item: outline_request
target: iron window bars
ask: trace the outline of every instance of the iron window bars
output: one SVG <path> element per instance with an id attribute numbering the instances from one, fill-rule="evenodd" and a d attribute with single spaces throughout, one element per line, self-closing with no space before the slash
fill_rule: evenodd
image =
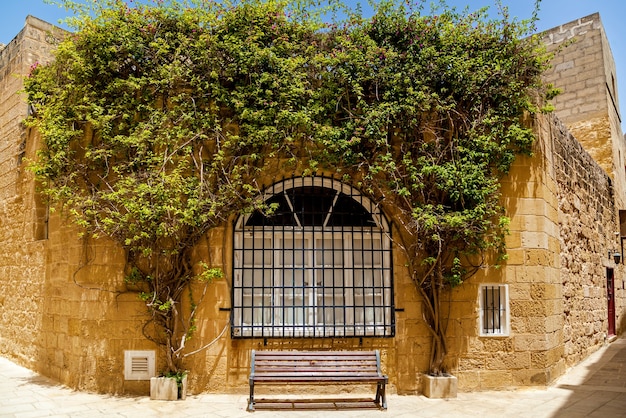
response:
<path id="1" fill-rule="evenodd" d="M 480 334 L 484 336 L 503 336 L 508 335 L 509 312 L 508 309 L 508 289 L 507 285 L 481 285 L 480 290 Z"/>
<path id="2" fill-rule="evenodd" d="M 394 320 L 390 231 L 386 219 L 377 206 L 354 189 L 332 178 L 318 177 L 300 177 L 280 181 L 266 190 L 265 202 L 275 209 L 268 214 L 259 211 L 239 217 L 234 228 L 234 259 L 231 332 L 233 337 L 294 337 L 393 336 L 395 332 Z"/>

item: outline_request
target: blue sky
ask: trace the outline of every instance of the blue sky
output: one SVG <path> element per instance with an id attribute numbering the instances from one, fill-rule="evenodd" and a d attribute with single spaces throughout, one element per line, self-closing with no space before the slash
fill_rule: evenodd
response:
<path id="1" fill-rule="evenodd" d="M 617 67 L 617 79 L 622 113 L 626 115 L 626 39 L 626 1 L 622 0 L 542 0 L 539 14 L 538 31 L 549 29 L 596 12 L 599 12 L 608 37 Z M 8 43 L 22 29 L 27 15 L 32 15 L 56 25 L 60 19 L 68 15 L 66 11 L 56 6 L 47 4 L 42 0 L 3 0 L 0 16 L 0 43 Z M 534 6 L 535 0 L 501 0 L 502 4 L 508 7 L 511 17 L 522 19 L 530 18 Z M 470 12 L 487 5 L 495 13 L 496 9 L 496 0 L 447 0 L 447 4 L 462 10 L 468 5 Z M 349 3 L 357 0 L 343 0 Z M 430 4 L 431 0 L 426 0 L 425 4 Z"/>

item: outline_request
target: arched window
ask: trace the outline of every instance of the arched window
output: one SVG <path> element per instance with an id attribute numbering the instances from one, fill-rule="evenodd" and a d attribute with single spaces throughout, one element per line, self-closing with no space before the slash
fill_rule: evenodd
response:
<path id="1" fill-rule="evenodd" d="M 232 337 L 296 337 L 381 336 L 394 336 L 394 329 L 391 243 L 387 221 L 376 205 L 352 188 L 334 179 L 315 177 L 289 179 L 275 184 L 267 190 L 265 202 L 274 209 L 269 216 L 259 211 L 238 217 L 234 232 L 234 253 Z"/>

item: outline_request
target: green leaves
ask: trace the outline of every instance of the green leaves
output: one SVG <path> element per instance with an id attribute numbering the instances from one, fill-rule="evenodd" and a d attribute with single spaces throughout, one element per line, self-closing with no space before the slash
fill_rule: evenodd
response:
<path id="1" fill-rule="evenodd" d="M 485 9 L 475 14 L 460 14 L 444 7 L 438 16 L 424 16 L 385 2 L 370 21 L 334 35 L 331 54 L 334 71 L 321 88 L 327 89 L 321 97 L 334 97 L 337 104 L 333 123 L 335 135 L 324 142 L 329 161 L 361 170 L 367 189 L 386 199 L 403 218 L 402 223 L 416 243 L 405 246 L 413 251 L 409 256 L 418 259 L 435 259 L 455 277 L 453 262 L 459 254 L 471 255 L 491 248 L 503 253 L 505 229 L 498 223 L 504 210 L 499 201 L 500 177 L 508 172 L 517 153 L 530 153 L 534 139 L 532 130 L 522 125 L 523 114 L 536 110 L 553 92 L 542 85 L 540 76 L 548 60 L 536 38 L 519 38 L 528 31 L 525 23 L 508 22 L 506 18 L 489 22 Z"/>
<path id="2" fill-rule="evenodd" d="M 75 33 L 59 46 L 54 63 L 33 68 L 24 85 L 38 116 L 27 122 L 38 129 L 45 144 L 32 168 L 52 201 L 64 207 L 78 225 L 94 236 L 109 235 L 123 246 L 141 277 L 151 277 L 155 291 L 145 296 L 161 313 L 176 310 L 167 291 L 196 277 L 205 283 L 223 274 L 205 266 L 200 274 L 192 274 L 189 254 L 200 238 L 211 228 L 258 204 L 259 178 L 273 175 L 280 160 L 280 170 L 308 174 L 320 170 L 359 180 L 360 188 L 398 217 L 410 242 L 404 245 L 415 268 L 413 274 L 444 278 L 447 284 L 459 284 L 469 270 L 464 268 L 465 256 L 492 250 L 504 255 L 505 218 L 500 201 L 500 178 L 509 171 L 516 154 L 532 152 L 534 133 L 520 121 L 529 113 L 550 110 L 547 102 L 557 91 L 540 80 L 548 59 L 537 37 L 526 37 L 532 23 L 487 19 L 486 10 L 464 15 L 442 5 L 434 15 L 423 14 L 423 8 L 392 1 L 380 2 L 371 20 L 333 1 L 325 9 L 315 1 L 158 1 L 129 7 L 123 0 L 89 0 L 81 4 L 68 1 L 61 2 L 76 11 Z M 320 18 L 329 11 L 334 23 L 326 24 Z"/>
<path id="3" fill-rule="evenodd" d="M 521 38 L 532 22 L 487 21 L 485 10 L 465 15 L 442 6 L 435 15 L 421 15 L 423 9 L 382 1 L 371 20 L 334 3 L 330 7 L 348 15 L 343 22 L 324 25 L 317 16 L 323 11 L 312 3 L 252 0 L 236 3 L 166 2 L 130 7 L 121 0 L 86 1 L 89 7 L 63 2 L 78 12 L 77 32 L 60 46 L 54 63 L 34 68 L 25 83 L 31 104 L 37 109 L 38 118 L 29 122 L 39 129 L 46 144 L 34 169 L 50 197 L 70 208 L 78 223 L 92 233 L 112 236 L 131 251 L 151 255 L 156 242 L 171 250 L 185 245 L 250 203 L 258 192 L 256 177 L 275 158 L 282 158 L 305 171 L 328 168 L 360 174 L 364 188 L 387 198 L 405 214 L 412 228 L 447 239 L 446 248 L 470 252 L 489 245 L 490 225 L 497 231 L 499 177 L 507 172 L 518 152 L 530 153 L 534 133 L 520 123 L 523 113 L 546 109 L 541 98 L 552 98 L 554 90 L 539 79 L 547 61 L 536 37 Z"/>

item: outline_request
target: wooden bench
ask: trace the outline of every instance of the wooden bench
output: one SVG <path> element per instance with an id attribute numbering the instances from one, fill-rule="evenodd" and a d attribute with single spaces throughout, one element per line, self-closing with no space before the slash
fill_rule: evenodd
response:
<path id="1" fill-rule="evenodd" d="M 337 384 L 376 384 L 375 405 L 383 409 L 387 409 L 385 390 L 385 386 L 388 380 L 387 376 L 382 374 L 380 364 L 380 355 L 378 350 L 372 351 L 262 351 L 252 350 L 251 359 L 251 371 L 249 379 L 250 393 L 248 411 L 255 411 L 254 384 L 268 385 L 273 384 L 317 384 L 328 385 Z"/>

